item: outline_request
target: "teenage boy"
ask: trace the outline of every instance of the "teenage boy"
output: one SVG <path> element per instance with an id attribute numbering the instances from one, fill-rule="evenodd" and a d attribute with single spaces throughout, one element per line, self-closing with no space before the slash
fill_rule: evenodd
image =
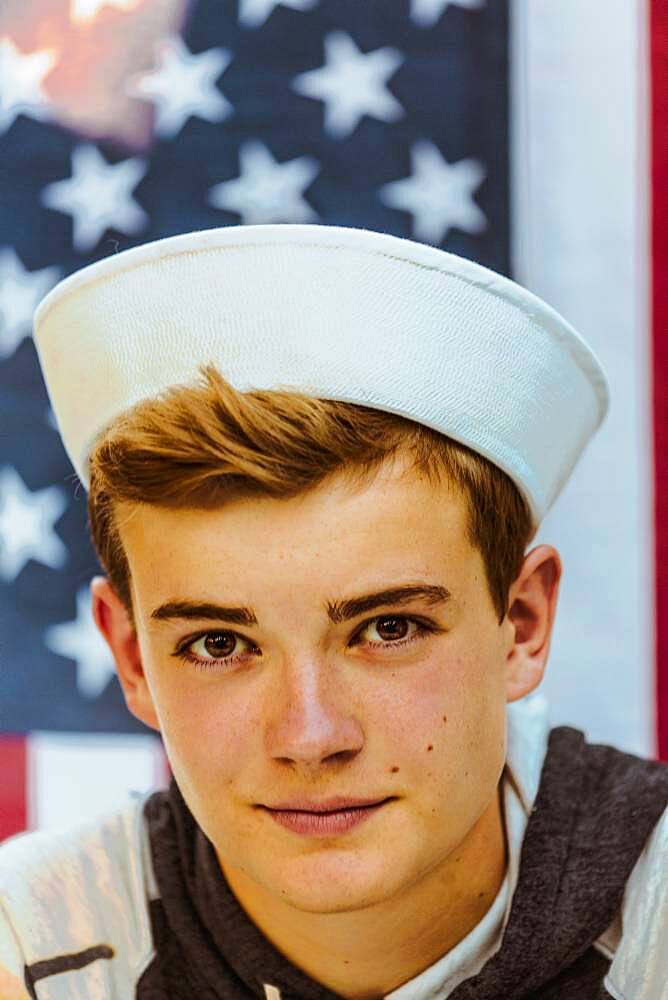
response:
<path id="1" fill-rule="evenodd" d="M 451 253 L 385 234 L 337 227 L 287 224 L 229 227 L 177 236 L 123 252 L 70 276 L 45 298 L 35 317 L 35 342 L 65 447 L 88 494 L 91 533 L 105 574 L 91 583 L 94 617 L 113 654 L 128 709 L 162 737 L 173 775 L 169 789 L 137 798 L 67 834 L 25 833 L 0 846 L 0 957 L 7 996 L 128 1000 L 263 998 L 270 1000 L 528 998 L 658 1000 L 668 998 L 668 766 L 593 743 L 571 726 L 550 727 L 538 689 L 547 664 L 562 568 L 558 551 L 548 544 L 526 549 L 608 409 L 608 386 L 597 359 L 572 327 L 543 301 L 504 277 Z"/>

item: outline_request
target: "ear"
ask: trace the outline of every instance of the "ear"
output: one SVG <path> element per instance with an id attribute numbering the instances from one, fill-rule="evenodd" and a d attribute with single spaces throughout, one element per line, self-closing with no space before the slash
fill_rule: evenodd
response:
<path id="1" fill-rule="evenodd" d="M 541 545 L 531 551 L 525 558 L 521 571 L 509 591 L 509 608 L 507 616 L 511 629 L 510 646 L 506 663 L 506 681 L 507 703 L 523 697 L 535 689 L 543 678 L 548 656 L 555 616 L 562 565 L 558 551 L 553 546 Z"/>
<path id="2" fill-rule="evenodd" d="M 90 583 L 93 616 L 96 624 L 110 648 L 115 661 L 117 673 L 122 687 L 127 706 L 131 713 L 151 728 L 160 731 L 160 725 L 143 668 L 137 635 L 127 611 L 107 577 L 95 576 Z"/>

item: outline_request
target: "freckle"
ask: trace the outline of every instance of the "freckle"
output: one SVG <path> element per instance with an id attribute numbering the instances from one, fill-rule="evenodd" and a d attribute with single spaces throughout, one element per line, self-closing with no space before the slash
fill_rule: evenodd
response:
<path id="1" fill-rule="evenodd" d="M 443 719 L 444 723 L 447 722 L 447 716 L 445 715 L 444 714 Z"/>
<path id="2" fill-rule="evenodd" d="M 394 773 L 399 771 L 399 767 L 397 766 L 393 766 L 390 770 L 391 773 Z"/>
<path id="3" fill-rule="evenodd" d="M 433 745 L 429 745 L 427 749 L 428 751 L 432 751 L 433 749 Z"/>
<path id="4" fill-rule="evenodd" d="M 466 777 L 468 776 L 468 772 L 465 772 L 464 776 Z"/>
<path id="5" fill-rule="evenodd" d="M 483 898 L 485 894 L 484 891 L 483 891 L 478 894 L 478 898 Z"/>

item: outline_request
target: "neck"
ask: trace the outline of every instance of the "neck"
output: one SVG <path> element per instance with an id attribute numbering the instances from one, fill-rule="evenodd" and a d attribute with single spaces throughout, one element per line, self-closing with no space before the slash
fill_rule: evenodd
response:
<path id="1" fill-rule="evenodd" d="M 290 962 L 321 984 L 349 1000 L 372 1000 L 380 998 L 418 975 L 455 947 L 485 916 L 498 893 L 506 873 L 508 860 L 500 782 L 492 802 L 445 864 L 379 905 L 343 914 L 315 914 L 297 910 L 256 884 L 242 870 L 226 865 L 218 855 L 220 866 L 237 900 L 262 933 Z"/>

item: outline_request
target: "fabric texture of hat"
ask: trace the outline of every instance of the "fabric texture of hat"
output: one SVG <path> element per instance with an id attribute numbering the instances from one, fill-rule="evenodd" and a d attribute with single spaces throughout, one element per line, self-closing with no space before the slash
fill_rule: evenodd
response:
<path id="1" fill-rule="evenodd" d="M 368 230 L 325 225 L 281 224 L 230 226 L 177 235 L 132 248 L 88 266 L 62 280 L 42 301 L 35 312 L 33 336 L 49 396 L 67 454 L 85 488 L 89 489 L 88 458 L 95 441 L 115 417 L 139 401 L 156 396 L 170 386 L 199 381 L 199 365 L 210 361 L 237 390 L 286 389 L 386 410 L 429 426 L 474 449 L 504 470 L 520 488 L 538 525 L 559 494 L 584 449 L 606 415 L 609 399 L 607 380 L 596 356 L 570 324 L 542 300 L 513 281 L 463 257 L 414 241 Z"/>

